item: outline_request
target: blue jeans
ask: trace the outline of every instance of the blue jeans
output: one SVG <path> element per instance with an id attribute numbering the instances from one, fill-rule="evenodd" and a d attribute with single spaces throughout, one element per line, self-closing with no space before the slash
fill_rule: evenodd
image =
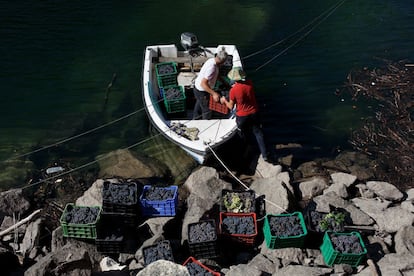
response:
<path id="1" fill-rule="evenodd" d="M 239 129 L 240 130 L 240 134 L 243 139 L 246 139 L 246 135 L 247 135 L 252 132 L 254 135 L 258 144 L 259 149 L 263 158 L 267 158 L 267 153 L 262 130 L 261 126 L 260 119 L 257 113 L 246 116 L 237 116 L 236 118 L 236 122 Z"/>
<path id="2" fill-rule="evenodd" d="M 193 119 L 200 119 L 200 117 L 203 119 L 211 119 L 212 114 L 210 109 L 209 108 L 209 104 L 210 94 L 207 92 L 198 90 L 195 86 L 193 90 L 196 101 L 194 108 L 193 117 Z"/>

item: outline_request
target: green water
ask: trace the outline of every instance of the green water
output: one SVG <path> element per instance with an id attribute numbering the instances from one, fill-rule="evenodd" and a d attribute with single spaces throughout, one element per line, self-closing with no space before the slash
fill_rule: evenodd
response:
<path id="1" fill-rule="evenodd" d="M 0 1 L 0 78 L 1 112 L 0 161 L 31 152 L 36 149 L 100 126 L 142 107 L 140 82 L 143 50 L 148 44 L 179 43 L 180 32 L 188 31 L 195 33 L 202 45 L 236 44 L 242 57 L 260 50 L 291 35 L 334 5 L 338 1 L 280 1 L 268 0 L 232 1 L 207 0 L 201 1 L 73 1 Z M 361 102 L 354 103 L 345 95 L 335 96 L 335 90 L 343 85 L 350 69 L 381 64 L 381 59 L 414 59 L 414 5 L 408 0 L 377 0 L 355 1 L 348 0 L 308 35 L 292 46 L 304 32 L 269 50 L 243 61 L 245 68 L 255 84 L 261 108 L 266 138 L 269 145 L 293 142 L 318 151 L 322 154 L 349 147 L 347 140 L 351 130 L 357 127 L 362 117 L 369 115 L 369 109 Z M 96 155 L 132 145 L 150 137 L 146 113 L 142 111 L 120 122 L 47 150 L 23 157 L 34 161 L 39 169 L 55 159 L 91 161 Z M 133 147 L 162 160 L 163 154 L 185 156 L 183 152 L 162 139 L 157 138 Z M 115 72 L 117 77 L 105 103 L 107 88 Z M 262 65 L 286 49 L 289 49 L 265 67 L 256 70 Z"/>

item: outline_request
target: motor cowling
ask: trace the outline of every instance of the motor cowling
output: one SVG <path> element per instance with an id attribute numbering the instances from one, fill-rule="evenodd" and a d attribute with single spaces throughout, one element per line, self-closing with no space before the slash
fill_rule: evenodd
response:
<path id="1" fill-rule="evenodd" d="M 185 32 L 181 34 L 181 44 L 183 48 L 187 51 L 193 50 L 198 48 L 199 47 L 199 43 L 196 35 L 192 33 L 188 32 Z"/>

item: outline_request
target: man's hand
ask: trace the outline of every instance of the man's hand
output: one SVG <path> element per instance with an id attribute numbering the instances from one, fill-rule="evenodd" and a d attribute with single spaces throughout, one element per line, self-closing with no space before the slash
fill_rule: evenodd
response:
<path id="1" fill-rule="evenodd" d="M 216 92 L 215 91 L 212 95 L 215 102 L 219 102 L 220 98 L 220 94 Z"/>

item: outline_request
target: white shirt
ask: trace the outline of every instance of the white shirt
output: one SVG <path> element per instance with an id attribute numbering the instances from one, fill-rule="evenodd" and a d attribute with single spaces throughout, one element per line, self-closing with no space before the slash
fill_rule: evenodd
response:
<path id="1" fill-rule="evenodd" d="M 209 58 L 203 65 L 195 81 L 195 86 L 197 90 L 202 91 L 206 91 L 202 88 L 201 83 L 203 79 L 207 79 L 209 84 L 210 88 L 213 88 L 216 82 L 219 72 L 219 67 L 216 65 L 215 58 Z"/>

